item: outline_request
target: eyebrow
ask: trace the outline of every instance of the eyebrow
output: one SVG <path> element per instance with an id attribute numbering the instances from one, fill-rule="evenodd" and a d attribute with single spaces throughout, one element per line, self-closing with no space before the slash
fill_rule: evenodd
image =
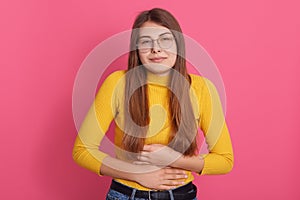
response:
<path id="1" fill-rule="evenodd" d="M 170 32 L 164 32 L 166 33 L 161 33 L 159 36 L 159 37 L 166 34 L 173 34 Z M 143 37 L 143 35 L 138 38 L 146 38 L 144 37 L 148 38 L 151 38 L 151 36 L 144 35 Z"/>

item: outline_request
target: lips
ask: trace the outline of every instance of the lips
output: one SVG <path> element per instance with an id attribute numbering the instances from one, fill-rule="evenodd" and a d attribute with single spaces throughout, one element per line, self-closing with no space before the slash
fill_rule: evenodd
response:
<path id="1" fill-rule="evenodd" d="M 153 61 L 151 62 L 159 63 L 166 59 L 166 57 L 156 57 L 152 58 L 149 58 L 149 60 Z"/>

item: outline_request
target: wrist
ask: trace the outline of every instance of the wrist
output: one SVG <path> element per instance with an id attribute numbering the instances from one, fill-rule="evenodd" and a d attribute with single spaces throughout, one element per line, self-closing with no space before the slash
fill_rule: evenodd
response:
<path id="1" fill-rule="evenodd" d="M 182 167 L 181 164 L 183 162 L 184 158 L 184 156 L 182 155 L 180 156 L 173 162 L 172 162 L 170 166 L 176 168 L 181 168 Z"/>

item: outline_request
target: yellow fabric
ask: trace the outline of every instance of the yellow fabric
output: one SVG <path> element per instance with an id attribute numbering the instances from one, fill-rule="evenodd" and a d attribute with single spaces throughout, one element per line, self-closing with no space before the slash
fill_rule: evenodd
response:
<path id="1" fill-rule="evenodd" d="M 108 129 L 110 124 L 113 120 L 116 122 L 115 135 L 115 145 L 120 148 L 122 137 L 123 117 L 124 111 L 123 107 L 124 95 L 125 70 L 121 70 L 113 73 L 108 77 L 101 86 L 96 96 L 95 100 L 82 124 L 75 142 L 73 150 L 73 159 L 80 165 L 98 174 L 99 176 L 102 160 L 108 155 L 98 150 L 102 139 Z M 196 75 L 190 74 L 192 80 L 190 94 L 193 107 L 195 113 L 195 117 L 201 130 L 203 131 L 208 148 L 209 154 L 201 155 L 204 160 L 204 168 L 200 174 L 222 174 L 227 173 L 233 168 L 233 151 L 230 136 L 225 121 L 219 97 L 215 87 L 210 81 L 203 77 Z M 170 116 L 168 110 L 168 90 L 165 86 L 168 81 L 166 77 L 161 77 L 148 73 L 147 82 L 148 80 L 148 89 L 150 112 L 150 123 L 145 144 L 162 144 L 167 145 L 170 131 Z M 135 182 L 121 179 L 115 179 L 128 186 L 142 190 L 150 190 Z M 187 171 L 188 177 L 186 183 L 192 181 L 194 177 L 191 172 Z"/>

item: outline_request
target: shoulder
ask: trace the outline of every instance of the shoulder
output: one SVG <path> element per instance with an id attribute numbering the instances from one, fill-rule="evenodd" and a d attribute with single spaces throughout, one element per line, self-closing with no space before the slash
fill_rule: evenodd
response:
<path id="1" fill-rule="evenodd" d="M 115 71 L 110 74 L 109 74 L 105 80 L 106 81 L 117 81 L 123 77 L 126 73 L 126 70 L 119 70 Z"/>
<path id="2" fill-rule="evenodd" d="M 195 89 L 200 89 L 206 86 L 207 87 L 209 85 L 213 85 L 213 84 L 210 80 L 205 77 L 199 75 L 193 74 L 189 74 L 191 79 L 191 86 Z"/>
<path id="3" fill-rule="evenodd" d="M 126 70 L 118 70 L 109 74 L 104 80 L 101 84 L 99 90 L 99 92 L 104 91 L 108 93 L 110 93 L 121 86 L 122 84 L 120 83 L 125 81 L 121 81 L 125 78 L 123 78 L 126 73 Z"/>
<path id="4" fill-rule="evenodd" d="M 202 76 L 193 74 L 189 74 L 191 78 L 191 89 L 194 90 L 195 94 L 201 99 L 202 99 L 201 97 L 207 98 L 208 97 L 213 95 L 217 95 L 217 90 L 213 82 L 207 78 Z"/>

